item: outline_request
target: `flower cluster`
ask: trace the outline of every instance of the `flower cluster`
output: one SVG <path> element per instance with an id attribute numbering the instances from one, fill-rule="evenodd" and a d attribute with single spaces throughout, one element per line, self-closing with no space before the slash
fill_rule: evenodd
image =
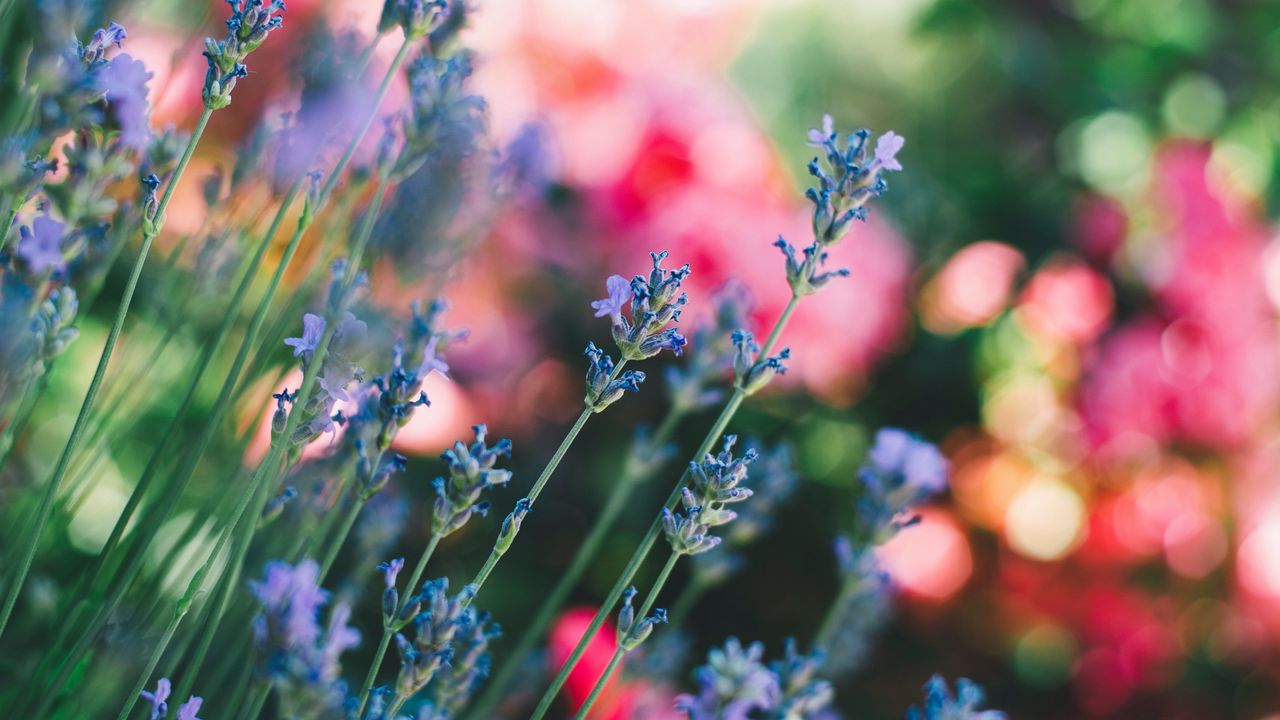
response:
<path id="1" fill-rule="evenodd" d="M 359 644 L 361 635 L 347 624 L 351 614 L 350 607 L 340 602 L 332 608 L 327 626 L 320 625 L 320 609 L 328 602 L 329 594 L 318 587 L 319 567 L 313 560 L 305 560 L 296 565 L 275 561 L 268 563 L 263 580 L 250 583 L 250 588 L 261 609 L 253 623 L 254 639 L 261 661 L 259 673 L 279 689 L 301 716 L 330 712 L 342 706 L 346 695 L 346 686 L 341 677 L 339 655 Z"/>
<path id="2" fill-rule="evenodd" d="M 956 696 L 952 696 L 945 679 L 938 675 L 933 675 L 925 686 L 926 696 L 922 707 L 911 707 L 907 713 L 907 720 L 1006 720 L 1006 713 L 993 710 L 979 710 L 985 699 L 983 688 L 967 679 L 961 678 L 956 683 Z"/>
<path id="3" fill-rule="evenodd" d="M 619 374 L 612 358 L 592 343 L 588 343 L 584 353 L 589 359 L 586 381 L 586 392 L 584 403 L 597 414 L 622 397 L 627 390 L 638 392 L 639 386 L 647 378 L 643 372 L 628 370 Z"/>
<path id="4" fill-rule="evenodd" d="M 454 162 L 473 153 L 487 126 L 487 104 L 483 96 L 470 93 L 468 83 L 474 70 L 470 52 L 460 51 L 444 59 L 426 53 L 413 62 L 408 71 L 410 90 L 410 112 L 405 124 L 405 151 L 398 160 L 393 173 L 394 178 L 405 179 L 430 161 L 434 163 Z"/>
<path id="5" fill-rule="evenodd" d="M 401 660 L 401 667 L 394 690 L 395 697 L 402 702 L 420 691 L 438 677 L 448 677 L 461 684 L 464 675 L 470 675 L 470 681 L 480 676 L 469 672 L 482 668 L 481 659 L 489 639 L 496 636 L 487 614 L 469 607 L 476 591 L 473 586 L 465 587 L 453 596 L 449 596 L 447 578 L 425 581 L 420 592 L 409 599 L 404 612 L 413 626 L 410 637 L 400 632 L 395 637 Z M 476 650 L 478 644 L 479 650 L 471 660 L 471 668 L 459 667 L 456 671 L 446 670 L 456 658 L 461 665 L 467 661 L 468 651 Z M 461 685 L 450 688 L 445 694 L 455 701 Z"/>
<path id="6" fill-rule="evenodd" d="M 856 521 L 852 534 L 839 536 L 835 542 L 835 552 L 842 577 L 842 589 L 831 610 L 827 636 L 822 639 L 827 654 L 826 671 L 830 673 L 847 672 L 860 666 L 868 653 L 871 639 L 888 619 L 892 597 L 892 581 L 881 567 L 873 549 L 915 521 L 911 514 L 918 505 L 946 487 L 947 467 L 945 460 L 935 446 L 899 429 L 883 428 L 878 433 L 858 474 L 863 490 L 856 502 Z"/>
<path id="7" fill-rule="evenodd" d="M 828 707 L 834 694 L 830 683 L 815 677 L 822 661 L 819 655 L 810 656 L 799 653 L 793 640 L 788 640 L 785 658 L 767 666 L 762 662 L 765 647 L 759 641 L 745 648 L 736 638 L 730 638 L 722 648 L 714 648 L 709 652 L 707 664 L 694 671 L 699 687 L 698 694 L 684 694 L 676 698 L 676 708 L 686 713 L 690 720 L 745 720 L 749 718 L 771 718 L 779 720 L 802 720 L 819 717 Z"/>
<path id="8" fill-rule="evenodd" d="M 260 47 L 271 32 L 282 27 L 285 8 L 284 0 L 227 0 L 233 13 L 226 23 L 229 32 L 224 40 L 219 41 L 206 37 L 204 55 L 209 63 L 202 91 L 202 98 L 206 106 L 211 109 L 225 108 L 230 104 L 232 92 L 238 79 L 248 76 L 248 71 L 243 62 L 250 53 Z"/>
<path id="9" fill-rule="evenodd" d="M 401 28 L 407 38 L 419 39 L 427 36 L 442 20 L 449 5 L 443 0 L 386 0 L 382 12 L 378 27 L 378 33 L 386 33 L 397 27 Z"/>
<path id="10" fill-rule="evenodd" d="M 457 531 L 476 513 L 485 515 L 490 503 L 479 501 L 481 495 L 489 489 L 506 485 L 512 477 L 511 471 L 494 467 L 500 457 L 510 457 L 512 445 L 508 439 L 502 439 L 490 447 L 486 441 L 488 430 L 484 424 L 473 426 L 476 440 L 469 446 L 459 440 L 441 456 L 448 464 L 448 477 L 437 477 L 433 482 L 437 495 L 433 508 L 433 532 L 445 536 Z"/>
<path id="11" fill-rule="evenodd" d="M 667 251 L 650 253 L 653 266 L 648 276 L 638 275 L 629 281 L 619 275 L 610 276 L 606 281 L 607 297 L 591 303 L 598 317 L 610 317 L 614 340 L 624 360 L 638 360 L 653 357 L 666 348 L 679 355 L 688 340 L 668 324 L 678 322 L 682 309 L 688 302 L 687 294 L 679 289 L 690 271 L 687 263 L 675 271 L 667 271 L 660 266 L 668 256 Z M 624 311 L 629 303 L 630 314 Z"/>
<path id="12" fill-rule="evenodd" d="M 702 462 L 691 462 L 689 468 L 690 484 L 682 489 L 681 497 L 684 513 L 674 512 L 667 508 L 663 508 L 661 520 L 664 533 L 674 552 L 692 555 L 705 552 L 720 544 L 721 538 L 710 534 L 711 528 L 724 525 L 734 520 L 738 514 L 725 506 L 747 500 L 754 493 L 741 485 L 747 478 L 747 468 L 758 456 L 754 449 L 747 450 L 742 456 L 735 458 L 731 450 L 736 441 L 736 435 L 725 436 L 722 452 L 714 456 L 708 453 Z"/>
<path id="13" fill-rule="evenodd" d="M 454 639 L 453 652 L 449 661 L 436 674 L 428 689 L 429 699 L 418 712 L 417 720 L 449 720 L 458 717 L 489 674 L 491 659 L 489 648 L 490 641 L 501 636 L 501 628 L 491 620 L 488 613 L 468 609 L 463 616 L 465 620 Z"/>
<path id="14" fill-rule="evenodd" d="M 623 594 L 623 606 L 619 613 L 616 629 L 616 641 L 619 648 L 622 652 L 629 652 L 643 643 L 652 633 L 657 624 L 666 623 L 668 619 L 666 610 L 661 608 L 655 609 L 652 614 L 637 620 L 635 610 L 632 603 L 638 592 L 634 585 Z"/>
<path id="15" fill-rule="evenodd" d="M 809 136 L 810 144 L 821 149 L 822 155 L 813 159 L 808 166 L 809 174 L 816 179 L 816 186 L 807 189 L 806 196 L 814 206 L 812 221 L 813 242 L 801 252 L 781 237 L 774 243 L 785 255 L 787 277 L 795 298 L 813 294 L 834 277 L 848 276 L 849 270 L 824 271 L 828 247 L 842 239 L 852 221 L 867 219 L 867 202 L 887 191 L 888 186 L 883 173 L 903 169 L 895 157 L 906 141 L 891 130 L 878 138 L 873 152 L 868 155 L 869 130 L 863 129 L 850 134 L 843 142 L 833 126 L 832 118 L 828 115 L 823 118 L 822 128 L 811 130 Z"/>
<path id="16" fill-rule="evenodd" d="M 947 485 L 947 463 L 937 447 L 903 430 L 885 428 L 878 431 L 865 463 L 857 472 L 863 491 L 856 504 L 859 534 L 873 544 L 883 543 L 901 528 L 914 522 L 911 510 L 929 497 L 944 490 Z"/>
<path id="17" fill-rule="evenodd" d="M 771 449 L 767 448 L 759 452 L 751 473 L 753 484 L 752 502 L 742 505 L 735 520 L 724 535 L 724 549 L 716 553 L 702 553 L 693 556 L 693 571 L 696 582 L 705 587 L 717 584 L 743 565 L 743 557 L 729 550 L 746 547 L 768 532 L 779 505 L 787 501 L 797 487 L 799 478 L 794 465 L 794 451 L 788 443 L 780 443 Z"/>
<path id="18" fill-rule="evenodd" d="M 172 691 L 171 681 L 167 678 L 161 678 L 157 681 L 155 691 L 142 691 L 139 696 L 151 705 L 149 716 L 150 720 L 165 720 L 168 716 L 168 699 Z M 177 709 L 175 720 L 201 720 L 196 716 L 203 704 L 203 699 L 198 696 L 192 696 Z"/>
<path id="19" fill-rule="evenodd" d="M 785 374 L 787 368 L 783 362 L 790 358 L 790 348 L 785 348 L 775 355 L 757 359 L 762 348 L 755 342 L 751 333 L 741 329 L 733 331 L 732 340 L 735 350 L 733 362 L 735 386 L 748 395 L 753 394 L 767 385 L 776 375 Z"/>

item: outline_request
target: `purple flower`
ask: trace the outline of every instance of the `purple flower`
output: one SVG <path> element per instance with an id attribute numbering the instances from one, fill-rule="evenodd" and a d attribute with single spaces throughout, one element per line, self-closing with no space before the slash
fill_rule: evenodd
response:
<path id="1" fill-rule="evenodd" d="M 27 232 L 24 227 L 21 231 L 21 238 L 18 249 L 18 254 L 27 264 L 33 273 L 40 274 L 53 270 L 62 270 L 66 265 L 61 249 L 61 243 L 65 234 L 65 224 L 55 220 L 46 214 L 36 218 L 32 223 L 31 231 Z"/>
<path id="2" fill-rule="evenodd" d="M 140 151 L 146 150 L 151 137 L 147 83 L 154 76 L 146 68 L 144 63 L 127 54 L 119 54 L 106 64 L 97 75 L 97 88 L 104 92 L 121 130 L 120 140 L 125 146 Z"/>
<path id="3" fill-rule="evenodd" d="M 812 146 L 819 147 L 823 146 L 825 142 L 833 136 L 834 132 L 834 125 L 832 116 L 829 114 L 823 114 L 821 129 L 813 128 L 808 131 L 808 144 Z"/>
<path id="4" fill-rule="evenodd" d="M 617 325 L 621 323 L 623 307 L 632 299 L 632 286 L 630 281 L 619 275 L 612 275 L 607 280 L 606 284 L 608 297 L 592 302 L 591 306 L 596 310 L 595 317 L 610 316 L 612 324 Z"/>
<path id="5" fill-rule="evenodd" d="M 874 150 L 875 159 L 873 166 L 892 171 L 899 171 L 903 168 L 896 158 L 897 153 L 901 150 L 905 143 L 905 138 L 892 131 L 889 131 L 879 137 Z"/>
<path id="6" fill-rule="evenodd" d="M 755 643 L 744 649 L 736 638 L 730 638 L 723 648 L 712 649 L 708 656 L 708 664 L 698 669 L 695 674 L 700 686 L 700 691 L 697 696 L 686 694 L 675 699 L 676 708 L 688 714 L 690 720 L 749 720 L 755 711 L 776 709 L 782 695 L 778 676 L 762 664 L 764 648 L 761 643 Z"/>
<path id="7" fill-rule="evenodd" d="M 437 346 L 440 339 L 440 335 L 434 335 L 424 349 L 422 361 L 418 369 L 418 376 L 419 380 L 424 380 L 434 371 L 439 373 L 448 380 L 449 365 L 437 353 Z"/>
<path id="8" fill-rule="evenodd" d="M 320 340 L 325 328 L 325 319 L 310 313 L 306 313 L 303 319 L 304 327 L 302 337 L 285 339 L 284 344 L 294 347 L 294 357 L 303 356 L 305 360 L 309 361 Z"/>
<path id="9" fill-rule="evenodd" d="M 403 568 L 404 564 L 404 558 L 397 558 L 390 561 L 379 564 L 376 568 L 384 571 L 384 577 L 385 587 L 389 589 L 395 587 L 398 574 Z"/>
<path id="10" fill-rule="evenodd" d="M 332 611 L 321 651 L 321 670 L 323 677 L 327 680 L 332 680 L 337 678 L 339 674 L 339 658 L 346 650 L 356 647 L 361 639 L 361 633 L 348 625 L 351 615 L 351 607 L 345 603 L 337 603 Z"/>
<path id="11" fill-rule="evenodd" d="M 314 644 L 320 633 L 316 620 L 317 610 L 328 600 L 328 593 L 318 587 L 319 568 L 315 561 L 307 559 L 295 567 L 279 561 L 269 562 L 263 582 L 250 582 L 251 591 L 269 614 L 281 621 L 287 643 L 294 648 Z"/>
<path id="12" fill-rule="evenodd" d="M 953 699 L 945 679 L 935 674 L 925 686 L 926 694 L 925 702 L 921 708 L 913 707 L 907 711 L 907 720 L 1006 720 L 1007 716 L 1003 712 L 991 710 L 980 711 L 976 708 L 984 702 L 985 694 L 982 688 L 968 679 L 960 678 L 956 684 L 956 695 Z"/>
<path id="13" fill-rule="evenodd" d="M 929 494 L 940 492 L 947 487 L 947 463 L 937 447 L 903 430 L 892 428 L 884 428 L 878 431 L 868 457 L 870 463 L 880 472 L 887 475 L 900 474 L 905 484 Z"/>
<path id="14" fill-rule="evenodd" d="M 178 709 L 176 720 L 200 720 L 196 714 L 201 708 L 203 700 L 200 696 L 192 696 L 182 705 Z"/>
<path id="15" fill-rule="evenodd" d="M 140 692 L 140 697 L 150 702 L 152 706 L 151 715 L 151 720 L 158 720 L 166 716 L 168 711 L 167 700 L 171 692 L 171 686 L 169 678 L 160 678 L 157 682 L 156 688 L 154 692 L 146 691 Z"/>

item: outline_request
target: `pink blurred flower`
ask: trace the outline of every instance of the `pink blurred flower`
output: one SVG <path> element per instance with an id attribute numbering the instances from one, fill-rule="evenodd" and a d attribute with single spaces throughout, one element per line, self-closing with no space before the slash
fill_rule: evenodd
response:
<path id="1" fill-rule="evenodd" d="M 1076 259 L 1068 258 L 1052 259 L 1038 270 L 1024 289 L 1018 308 L 1018 316 L 1034 333 L 1056 342 L 1082 344 L 1090 342 L 1104 330 L 1111 316 L 1113 301 L 1112 289 L 1106 278 Z"/>
<path id="2" fill-rule="evenodd" d="M 966 246 L 953 255 L 922 291 L 921 310 L 923 323 L 932 331 L 947 334 L 987 323 L 1006 308 L 1015 277 L 1025 265 L 1025 260 L 1020 251 L 1006 244 L 992 241 L 983 241 Z"/>

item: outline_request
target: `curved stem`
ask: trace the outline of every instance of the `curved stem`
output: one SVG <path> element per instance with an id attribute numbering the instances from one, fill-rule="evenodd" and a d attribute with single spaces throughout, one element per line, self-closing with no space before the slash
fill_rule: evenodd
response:
<path id="1" fill-rule="evenodd" d="M 582 706 L 575 716 L 575 720 L 583 720 L 594 704 L 616 670 L 622 657 L 628 652 L 625 646 L 620 644 L 614 653 L 613 657 Z M 647 596 L 644 604 L 635 617 L 637 622 L 646 617 L 654 604 L 660 592 L 665 585 L 681 554 L 672 552 Z"/>
<path id="2" fill-rule="evenodd" d="M 569 674 L 581 659 L 589 641 L 604 623 L 609 610 L 614 607 L 631 581 L 661 532 L 661 519 L 656 517 L 586 631 L 542 697 L 530 720 L 539 720 L 546 715 Z M 694 455 L 694 460 L 700 460 L 713 446 L 725 429 L 746 397 L 742 389 L 736 389 Z M 767 355 L 776 344 L 784 328 L 794 313 L 799 299 L 793 296 L 774 326 L 761 351 L 762 356 Z M 679 499 L 680 491 L 689 476 L 686 470 L 664 503 L 669 508 Z"/>
<path id="3" fill-rule="evenodd" d="M 842 583 L 839 593 L 826 613 L 815 634 L 812 647 L 829 647 L 831 641 L 843 618 L 843 610 L 857 590 L 857 582 L 852 578 L 846 578 Z"/>
<path id="4" fill-rule="evenodd" d="M 129 310 L 145 262 L 155 238 L 163 225 L 166 209 L 180 180 L 214 111 L 206 106 L 158 205 L 154 223 L 143 234 L 142 243 L 125 286 L 121 300 L 91 381 L 67 442 L 62 451 L 35 514 L 35 521 L 19 552 L 17 569 L 10 580 L 3 606 L 0 610 L 0 635 L 1 637 L 30 571 L 41 535 L 47 523 L 52 506 L 67 471 L 71 458 L 77 449 Z"/>

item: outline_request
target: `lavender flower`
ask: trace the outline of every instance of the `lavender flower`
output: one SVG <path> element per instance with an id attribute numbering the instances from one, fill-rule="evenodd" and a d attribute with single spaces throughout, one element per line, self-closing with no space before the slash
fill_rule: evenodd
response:
<path id="1" fill-rule="evenodd" d="M 384 572 L 384 592 L 382 598 L 382 609 L 384 618 L 390 619 L 394 617 L 399 605 L 399 599 L 397 587 L 397 578 L 404 565 L 404 558 L 398 558 L 379 564 L 376 568 Z"/>
<path id="2" fill-rule="evenodd" d="M 136 151 L 146 151 L 151 137 L 147 84 L 153 76 L 142 62 L 125 53 L 115 57 L 98 72 L 96 78 L 98 88 L 104 93 L 113 115 L 121 130 L 120 140 L 122 144 Z"/>
<path id="3" fill-rule="evenodd" d="M 158 720 L 165 717 L 168 712 L 167 700 L 171 693 L 171 684 L 169 678 L 160 678 L 157 682 L 156 688 L 154 692 L 144 690 L 140 695 L 144 699 L 151 703 L 152 706 L 150 716 L 152 720 Z"/>
<path id="4" fill-rule="evenodd" d="M 907 720 L 1006 720 L 1006 714 L 999 711 L 977 709 L 985 701 L 985 694 L 982 688 L 968 679 L 961 678 L 956 683 L 956 694 L 953 699 L 945 679 L 935 673 L 925 686 L 926 696 L 922 707 L 911 707 L 907 712 Z"/>
<path id="5" fill-rule="evenodd" d="M 177 713 L 176 720 L 200 720 L 197 715 L 203 703 L 203 698 L 196 696 L 192 696 L 184 704 L 180 706 Z"/>
<path id="6" fill-rule="evenodd" d="M 512 477 L 511 471 L 495 467 L 497 460 L 502 456 L 511 457 L 511 442 L 504 439 L 491 446 L 486 443 L 487 427 L 482 424 L 472 427 L 477 439 L 469 446 L 459 441 L 441 456 L 448 464 L 448 478 L 438 476 L 434 482 L 437 495 L 433 510 L 433 531 L 443 536 L 456 532 L 469 520 L 473 513 L 485 514 L 489 506 L 488 502 L 479 502 L 480 496 L 489 489 L 505 485 Z"/>
<path id="7" fill-rule="evenodd" d="M 758 711 L 768 711 L 776 706 L 781 696 L 779 678 L 763 664 L 764 646 L 757 641 L 744 649 L 737 638 L 729 638 L 723 648 L 714 648 L 709 652 L 707 665 L 697 669 L 694 674 L 700 688 L 697 695 L 680 695 L 675 700 L 675 708 L 688 714 L 689 720 L 748 720 Z"/>
<path id="8" fill-rule="evenodd" d="M 601 412 L 624 395 L 627 390 L 638 393 L 639 385 L 647 378 L 643 372 L 627 370 L 614 378 L 615 365 L 611 357 L 589 342 L 584 353 L 590 360 L 586 377 L 586 395 L 584 399 L 585 405 L 597 413 Z"/>
<path id="9" fill-rule="evenodd" d="M 350 607 L 340 603 L 331 610 L 329 623 L 321 629 L 319 611 L 328 602 L 329 594 L 318 587 L 319 566 L 309 558 L 295 566 L 279 561 L 268 563 L 263 581 L 250 582 L 250 589 L 262 609 L 254 620 L 254 641 L 261 658 L 260 673 L 280 689 L 301 717 L 334 711 L 342 705 L 346 692 L 339 664 L 340 654 L 359 644 L 360 634 L 348 626 Z"/>
<path id="10" fill-rule="evenodd" d="M 53 271 L 62 271 L 65 267 L 65 260 L 61 247 L 62 242 L 66 234 L 66 225 L 52 218 L 48 214 L 43 214 L 33 220 L 30 231 L 24 227 L 20 228 L 20 237 L 17 254 L 22 258 L 34 275 L 41 275 Z"/>
<path id="11" fill-rule="evenodd" d="M 637 589 L 633 586 L 625 591 L 623 597 L 623 606 L 619 613 L 616 629 L 616 641 L 619 648 L 622 652 L 629 652 L 643 643 L 652 633 L 655 626 L 660 623 L 666 623 L 668 619 L 666 610 L 661 608 L 656 609 L 648 616 L 636 621 L 633 600 L 637 593 Z"/>
<path id="12" fill-rule="evenodd" d="M 448 5 L 444 0 L 385 0 L 378 28 L 379 33 L 388 32 L 398 26 L 404 31 L 406 38 L 421 38 L 426 36 L 442 21 Z"/>
<path id="13" fill-rule="evenodd" d="M 946 461 L 935 446 L 900 429 L 886 428 L 878 431 L 866 462 L 858 472 L 864 492 L 856 504 L 861 534 L 875 544 L 882 543 L 903 527 L 913 522 L 909 514 L 915 506 L 946 487 L 947 469 Z"/>
<path id="14" fill-rule="evenodd" d="M 609 295 L 606 299 L 592 303 L 599 317 L 608 314 L 611 320 L 613 338 L 623 357 L 628 360 L 647 359 L 666 349 L 679 356 L 686 341 L 685 337 L 667 325 L 678 321 L 683 307 L 688 301 L 687 294 L 680 291 L 680 285 L 690 272 L 687 264 L 674 271 L 667 271 L 660 266 L 669 254 L 665 251 L 658 253 L 650 253 L 653 266 L 648 276 L 638 275 L 631 280 L 629 298 L 623 294 L 619 276 L 611 276 L 606 284 Z M 623 311 L 623 307 L 629 300 L 631 308 L 630 318 Z"/>
<path id="15" fill-rule="evenodd" d="M 220 109 L 229 105 L 237 79 L 247 76 L 248 72 L 243 63 L 247 56 L 264 42 L 270 33 L 282 26 L 285 7 L 283 0 L 272 0 L 269 4 L 264 0 L 227 0 L 233 13 L 226 22 L 228 33 L 226 38 L 220 42 L 206 37 L 204 55 L 209 63 L 202 91 L 202 99 L 209 109 Z"/>
<path id="16" fill-rule="evenodd" d="M 752 495 L 751 490 L 741 486 L 747 477 L 747 466 L 757 458 L 755 449 L 750 449 L 740 457 L 734 458 L 732 448 L 737 439 L 733 434 L 725 437 L 722 451 L 713 457 L 709 452 L 701 463 L 691 461 L 689 470 L 690 484 L 682 490 L 681 501 L 685 514 L 674 513 L 668 508 L 663 508 L 661 520 L 664 533 L 674 552 L 693 555 L 705 552 L 715 547 L 721 542 L 721 538 L 710 535 L 710 529 L 733 521 L 738 515 L 724 506 L 748 500 Z"/>
<path id="17" fill-rule="evenodd" d="M 905 143 L 905 139 L 894 132 L 890 131 L 878 137 L 874 153 L 875 159 L 873 167 L 894 171 L 899 171 L 903 169 L 896 157 L 897 153 L 901 150 Z"/>
<path id="18" fill-rule="evenodd" d="M 606 281 L 607 297 L 603 299 L 591 302 L 591 307 L 596 310 L 595 317 L 609 316 L 613 325 L 622 323 L 623 308 L 630 302 L 632 293 L 630 281 L 619 275 L 612 275 Z"/>
<path id="19" fill-rule="evenodd" d="M 464 634 L 481 620 L 474 609 L 469 607 L 475 593 L 475 587 L 468 585 L 451 598 L 448 594 L 448 581 L 444 578 L 424 582 L 421 592 L 410 598 L 405 608 L 405 618 L 415 626 L 411 637 L 399 632 L 395 637 L 401 660 L 401 668 L 395 686 L 395 696 L 400 699 L 407 699 L 425 687 L 442 667 L 450 662 L 455 653 L 454 640 L 460 633 Z"/>
<path id="20" fill-rule="evenodd" d="M 732 362 L 734 353 L 731 337 L 732 332 L 744 324 L 746 314 L 754 304 L 749 289 L 740 283 L 730 280 L 711 297 L 712 317 L 693 332 L 692 351 L 684 366 L 672 365 L 666 369 L 668 392 L 672 405 L 685 411 L 693 411 L 716 404 L 723 396 L 723 391 L 709 386 L 721 379 Z"/>
<path id="21" fill-rule="evenodd" d="M 676 708 L 686 713 L 691 720 L 749 720 L 753 718 L 769 718 L 773 720 L 816 720 L 827 715 L 834 691 L 829 682 L 815 678 L 822 659 L 819 655 L 806 656 L 799 653 L 793 640 L 788 640 L 784 660 L 773 662 L 767 667 L 763 664 L 764 646 L 757 642 L 744 649 L 736 638 L 730 638 L 723 648 L 714 648 L 708 654 L 708 664 L 695 670 L 695 676 L 700 688 L 697 695 L 687 694 L 676 697 Z"/>
<path id="22" fill-rule="evenodd" d="M 849 276 L 849 270 L 842 268 L 826 272 L 827 248 L 842 239 L 853 220 L 866 220 L 868 202 L 887 191 L 888 186 L 883 176 L 884 171 L 903 169 L 895 157 L 906 140 L 891 131 L 879 137 L 871 158 L 867 158 L 867 141 L 872 133 L 865 129 L 851 133 L 842 144 L 830 115 L 824 115 L 821 128 L 808 131 L 809 144 L 819 148 L 823 153 L 811 161 L 807 169 L 817 183 L 806 190 L 806 196 L 814 206 L 812 221 L 813 242 L 801 252 L 781 237 L 774 243 L 783 252 L 788 282 L 797 298 L 815 293 L 833 278 Z"/>
<path id="23" fill-rule="evenodd" d="M 417 720 L 449 720 L 458 717 L 489 674 L 491 659 L 488 646 L 492 640 L 501 636 L 501 628 L 492 621 L 488 613 L 469 609 L 461 615 L 462 624 L 454 640 L 450 660 L 434 676 L 428 688 L 430 699 L 419 712 Z"/>
<path id="24" fill-rule="evenodd" d="M 77 41 L 77 55 L 86 66 L 93 66 L 104 62 L 106 52 L 113 44 L 117 49 L 122 48 L 123 41 L 128 37 L 124 27 L 112 21 L 107 28 L 98 30 L 94 32 L 89 43 L 83 45 Z"/>
<path id="25" fill-rule="evenodd" d="M 751 473 L 754 483 L 752 502 L 742 505 L 737 518 L 729 525 L 724 537 L 726 550 L 745 547 L 755 541 L 770 529 L 777 507 L 787 500 L 797 487 L 798 476 L 794 467 L 793 450 L 789 444 L 783 443 L 760 452 Z M 715 585 L 743 566 L 742 557 L 734 552 L 721 551 L 716 553 L 703 553 L 693 556 L 693 571 L 697 582 L 705 586 Z"/>
<path id="26" fill-rule="evenodd" d="M 171 694 L 171 681 L 167 678 L 160 678 L 157 682 L 155 691 L 142 691 L 139 696 L 151 704 L 150 720 L 161 720 L 168 716 L 168 705 L 167 701 Z M 176 714 L 176 720 L 200 720 L 196 715 L 203 703 L 203 698 L 196 696 L 192 696 L 179 707 Z"/>
<path id="27" fill-rule="evenodd" d="M 305 313 L 303 319 L 303 334 L 299 337 L 287 338 L 283 343 L 294 348 L 293 357 L 301 356 L 304 363 L 309 363 L 313 353 L 320 341 L 325 328 L 324 319 L 311 313 Z"/>
<path id="28" fill-rule="evenodd" d="M 757 359 L 760 348 L 749 332 L 740 329 L 733 332 L 732 339 L 735 350 L 733 364 L 736 386 L 746 394 L 751 395 L 763 388 L 777 375 L 785 374 L 787 369 L 783 361 L 790 358 L 790 348 L 784 348 L 777 354 L 765 358 Z"/>

